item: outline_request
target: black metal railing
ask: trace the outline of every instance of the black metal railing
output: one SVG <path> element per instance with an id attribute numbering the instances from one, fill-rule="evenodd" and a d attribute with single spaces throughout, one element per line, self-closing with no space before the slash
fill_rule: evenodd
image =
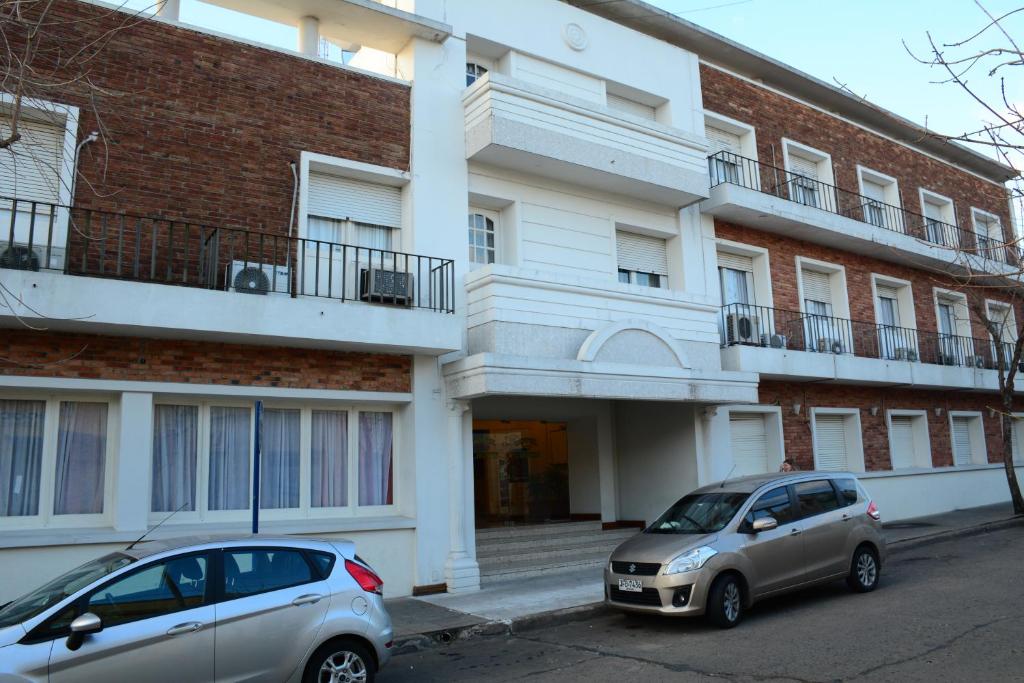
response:
<path id="1" fill-rule="evenodd" d="M 7 237 L 0 242 L 0 268 L 61 271 L 68 274 L 213 289 L 250 294 L 324 297 L 341 301 L 362 301 L 420 308 L 453 314 L 455 285 L 454 262 L 448 259 L 229 227 L 218 227 L 189 222 L 0 197 L 0 219 L 8 222 Z"/>
<path id="2" fill-rule="evenodd" d="M 840 355 L 847 354 L 859 357 L 986 369 L 997 369 L 997 345 L 988 340 L 941 333 L 926 333 L 913 329 L 755 305 L 733 303 L 722 307 L 720 325 L 722 347 L 742 345 Z M 1005 364 L 1012 358 L 1013 344 L 999 343 Z"/>
<path id="3" fill-rule="evenodd" d="M 751 189 L 916 238 L 923 241 L 958 252 L 976 255 L 984 259 L 1014 265 L 1022 261 L 1016 245 L 969 231 L 948 223 L 903 209 L 799 174 L 726 151 L 720 151 L 708 157 L 711 187 L 726 183 Z"/>

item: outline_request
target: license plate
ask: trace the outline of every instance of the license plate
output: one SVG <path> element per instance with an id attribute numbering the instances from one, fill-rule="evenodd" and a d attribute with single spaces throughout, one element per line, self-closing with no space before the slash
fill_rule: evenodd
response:
<path id="1" fill-rule="evenodd" d="M 633 592 L 642 592 L 643 588 L 640 579 L 620 578 L 618 581 L 618 587 L 620 591 Z"/>

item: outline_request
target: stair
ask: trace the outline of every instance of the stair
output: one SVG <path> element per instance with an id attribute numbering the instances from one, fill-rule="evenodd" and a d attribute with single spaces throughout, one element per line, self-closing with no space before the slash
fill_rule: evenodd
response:
<path id="1" fill-rule="evenodd" d="M 490 583 L 532 577 L 587 568 L 601 567 L 606 563 L 611 552 L 620 544 L 637 533 L 639 529 L 624 529 L 603 531 L 599 521 L 589 521 L 527 526 L 480 529 L 476 535 L 476 551 L 482 583 Z"/>

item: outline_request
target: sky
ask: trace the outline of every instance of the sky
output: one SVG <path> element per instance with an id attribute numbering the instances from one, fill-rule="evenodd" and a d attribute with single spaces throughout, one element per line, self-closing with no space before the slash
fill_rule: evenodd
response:
<path id="1" fill-rule="evenodd" d="M 655 5 L 832 84 L 841 84 L 876 104 L 941 133 L 954 135 L 974 130 L 995 118 L 956 85 L 934 83 L 945 76 L 936 68 L 920 64 L 908 53 L 907 46 L 920 56 L 928 56 L 928 31 L 938 43 L 958 42 L 988 24 L 988 20 L 974 0 L 646 0 Z M 181 0 L 181 21 L 271 44 L 294 49 L 297 29 L 236 14 L 195 0 Z M 1012 101 L 1024 103 L 1024 67 L 1010 67 L 1007 88 Z M 998 98 L 998 79 L 989 78 L 981 68 L 969 78 L 991 101 Z M 980 0 L 995 17 L 1021 5 L 1020 0 Z M 1024 11 L 1005 21 L 1011 35 L 1024 37 Z M 1006 41 L 991 28 L 972 46 L 989 47 Z M 154 0 L 127 0 L 128 5 L 138 9 L 152 6 Z M 512 2 L 516 0 L 476 0 L 480 2 Z"/>

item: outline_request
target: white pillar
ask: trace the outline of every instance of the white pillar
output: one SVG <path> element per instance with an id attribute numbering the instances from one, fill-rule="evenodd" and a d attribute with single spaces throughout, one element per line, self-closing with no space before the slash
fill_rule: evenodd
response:
<path id="1" fill-rule="evenodd" d="M 445 578 L 448 592 L 453 593 L 478 590 L 480 581 L 479 566 L 467 548 L 467 500 L 472 494 L 472 453 L 471 428 L 469 439 L 466 438 L 465 421 L 470 420 L 469 403 L 464 401 L 450 401 L 448 405 L 448 464 L 450 545 L 449 554 L 445 564 Z"/>
<path id="2" fill-rule="evenodd" d="M 126 392 L 121 395 L 116 463 L 114 471 L 116 496 L 113 503 L 113 527 L 119 531 L 143 531 L 147 528 L 151 493 L 150 465 L 152 460 L 153 428 L 153 396 L 149 393 Z"/>
<path id="3" fill-rule="evenodd" d="M 616 450 L 614 426 L 615 414 L 615 404 L 609 401 L 603 403 L 597 422 L 598 463 L 600 494 L 600 510 L 602 522 L 613 522 L 618 521 L 618 496 Z"/>
<path id="4" fill-rule="evenodd" d="M 180 13 L 180 0 L 162 0 L 158 7 L 158 15 L 159 17 L 178 22 Z"/>
<path id="5" fill-rule="evenodd" d="M 313 56 L 318 56 L 319 52 L 319 18 L 311 16 L 304 16 L 299 20 L 298 33 L 298 51 L 306 55 Z"/>

